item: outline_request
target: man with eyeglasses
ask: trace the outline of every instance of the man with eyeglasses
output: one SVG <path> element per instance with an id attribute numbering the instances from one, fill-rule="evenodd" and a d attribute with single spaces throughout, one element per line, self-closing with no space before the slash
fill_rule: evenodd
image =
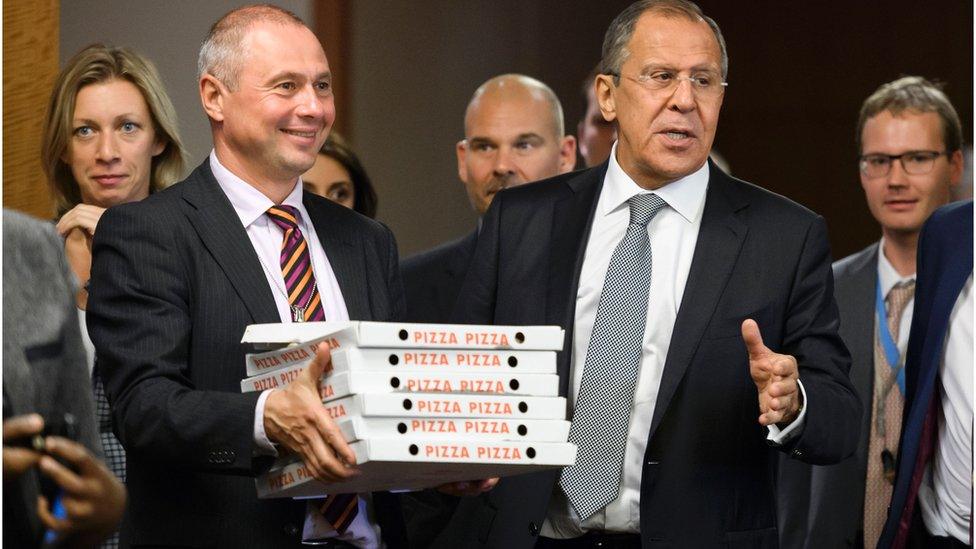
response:
<path id="1" fill-rule="evenodd" d="M 617 122 L 618 138 L 607 161 L 596 167 L 498 193 L 484 218 L 477 250 L 459 301 L 459 320 L 474 323 L 562 325 L 568 336 L 558 366 L 572 421 L 569 439 L 580 448 L 574 467 L 502 479 L 492 491 L 462 501 L 438 545 L 448 547 L 772 547 L 778 544 L 774 474 L 779 451 L 813 463 L 835 463 L 854 452 L 860 404 L 847 376 L 849 357 L 838 334 L 826 229 L 823 219 L 793 202 L 727 175 L 708 160 L 724 96 L 728 62 L 720 29 L 695 4 L 682 0 L 643 0 L 628 7 L 609 25 L 595 92 L 604 118 Z"/>
<path id="2" fill-rule="evenodd" d="M 961 149 L 962 135 L 959 117 L 943 91 L 922 77 L 904 77 L 880 86 L 862 105 L 856 134 L 861 185 L 871 214 L 881 226 L 882 240 L 834 264 L 835 294 L 840 308 L 841 334 L 852 355 L 851 378 L 864 405 L 858 451 L 839 465 L 812 467 L 785 461 L 781 470 L 780 501 L 783 547 L 876 547 L 886 517 L 896 471 L 905 389 L 904 357 L 913 313 L 917 247 L 921 228 L 932 212 L 949 201 L 951 188 L 960 182 L 963 163 Z"/>

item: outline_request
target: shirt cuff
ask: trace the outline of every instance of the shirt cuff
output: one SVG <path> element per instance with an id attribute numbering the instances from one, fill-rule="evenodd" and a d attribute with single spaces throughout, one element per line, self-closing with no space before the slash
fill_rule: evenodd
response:
<path id="1" fill-rule="evenodd" d="M 792 439 L 800 432 L 805 421 L 805 416 L 809 403 L 803 386 L 799 379 L 796 380 L 799 387 L 801 395 L 801 407 L 798 415 L 789 425 L 782 429 L 774 424 L 767 427 L 769 432 L 767 438 L 770 443 L 777 445 L 782 445 Z"/>
<path id="2" fill-rule="evenodd" d="M 264 410 L 266 401 L 273 389 L 269 389 L 262 392 L 257 402 L 255 410 L 254 427 L 253 427 L 255 447 L 254 455 L 266 455 L 277 456 L 278 454 L 276 447 L 267 437 L 264 426 Z"/>

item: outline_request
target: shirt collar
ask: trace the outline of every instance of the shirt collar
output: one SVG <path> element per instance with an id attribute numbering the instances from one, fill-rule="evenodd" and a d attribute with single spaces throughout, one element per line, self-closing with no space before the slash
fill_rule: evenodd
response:
<path id="1" fill-rule="evenodd" d="M 706 161 L 701 168 L 690 174 L 669 183 L 653 191 L 689 223 L 695 223 L 702 214 L 709 177 L 709 163 Z M 635 195 L 649 193 L 649 191 L 639 186 L 622 168 L 616 160 L 617 143 L 613 144 L 609 159 L 609 163 L 604 183 L 602 215 L 607 215 L 625 205 L 628 200 Z"/>
<path id="2" fill-rule="evenodd" d="M 915 274 L 903 277 L 896 270 L 891 264 L 884 254 L 884 247 L 885 241 L 882 236 L 878 249 L 878 271 L 882 297 L 887 296 L 891 289 L 896 285 L 903 282 L 915 280 Z"/>
<path id="3" fill-rule="evenodd" d="M 275 203 L 254 187 L 230 171 L 219 162 L 214 150 L 212 150 L 209 157 L 211 170 L 221 189 L 228 198 L 245 228 L 249 226 L 264 215 Z M 289 195 L 281 203 L 298 208 L 301 213 L 305 216 L 305 211 L 302 204 L 303 192 L 303 187 L 300 177 L 297 183 Z"/>

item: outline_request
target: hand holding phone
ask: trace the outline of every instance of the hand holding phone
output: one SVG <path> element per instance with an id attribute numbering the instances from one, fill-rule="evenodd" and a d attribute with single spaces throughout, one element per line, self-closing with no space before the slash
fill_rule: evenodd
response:
<path id="1" fill-rule="evenodd" d="M 44 496 L 38 499 L 38 515 L 45 526 L 59 538 L 70 538 L 74 541 L 84 540 L 84 546 L 90 539 L 93 545 L 115 530 L 123 514 L 126 498 L 125 487 L 106 467 L 83 446 L 65 438 L 53 436 L 45 439 L 45 453 L 38 462 L 41 475 L 50 479 L 59 487 L 58 502 L 52 507 Z"/>

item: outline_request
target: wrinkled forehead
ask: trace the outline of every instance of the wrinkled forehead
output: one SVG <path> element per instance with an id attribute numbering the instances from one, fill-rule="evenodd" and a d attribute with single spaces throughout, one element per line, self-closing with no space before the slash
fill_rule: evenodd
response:
<path id="1" fill-rule="evenodd" d="M 624 63 L 634 70 L 642 70 L 652 67 L 658 67 L 683 70 L 721 70 L 721 51 L 717 38 L 706 22 L 699 18 L 692 18 L 684 14 L 651 11 L 644 14 L 638 19 L 627 47 L 628 55 Z"/>

